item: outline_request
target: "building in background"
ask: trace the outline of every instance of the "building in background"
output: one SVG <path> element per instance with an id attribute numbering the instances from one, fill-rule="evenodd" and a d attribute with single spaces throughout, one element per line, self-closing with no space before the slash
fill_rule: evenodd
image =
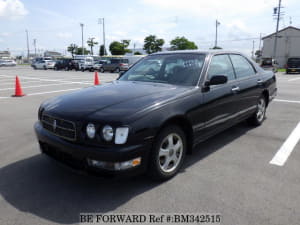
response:
<path id="1" fill-rule="evenodd" d="M 11 53 L 8 51 L 0 51 L 0 58 L 11 58 Z"/>
<path id="2" fill-rule="evenodd" d="M 62 54 L 58 52 L 52 51 L 45 51 L 44 53 L 44 57 L 48 57 L 57 58 L 62 57 Z"/>
<path id="3" fill-rule="evenodd" d="M 275 59 L 277 62 L 279 67 L 284 67 L 289 57 L 300 57 L 300 29 L 292 26 L 290 26 L 278 31 L 277 46 L 276 55 Z M 273 58 L 273 53 L 275 37 L 275 33 L 266 36 L 262 38 L 263 42 L 262 55 L 262 59 L 267 58 Z"/>

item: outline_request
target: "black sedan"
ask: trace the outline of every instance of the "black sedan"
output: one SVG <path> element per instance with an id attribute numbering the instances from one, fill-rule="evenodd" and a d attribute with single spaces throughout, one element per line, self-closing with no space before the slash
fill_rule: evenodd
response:
<path id="1" fill-rule="evenodd" d="M 39 120 L 35 125 L 35 129 L 42 152 L 64 163 L 79 169 L 94 172 L 108 174 L 134 174 L 146 172 L 155 179 L 163 180 L 171 178 L 178 172 L 183 163 L 185 155 L 192 152 L 194 146 L 219 132 L 236 124 L 243 120 L 247 120 L 251 124 L 256 126 L 262 124 L 265 118 L 266 108 L 277 92 L 275 74 L 271 71 L 265 71 L 249 59 L 240 53 L 219 51 L 208 52 L 194 51 L 175 51 L 149 55 L 137 63 L 120 76 L 118 80 L 103 85 L 86 88 L 79 91 L 53 98 L 44 102 L 39 109 Z"/>

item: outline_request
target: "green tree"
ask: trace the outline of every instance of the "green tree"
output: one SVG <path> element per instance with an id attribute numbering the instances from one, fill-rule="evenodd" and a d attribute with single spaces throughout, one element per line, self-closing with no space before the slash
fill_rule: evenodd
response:
<path id="1" fill-rule="evenodd" d="M 67 47 L 67 51 L 71 53 L 73 59 L 74 55 L 75 54 L 76 54 L 78 47 L 76 44 L 71 44 Z"/>
<path id="2" fill-rule="evenodd" d="M 82 55 L 82 47 L 78 47 L 76 50 L 75 54 L 78 55 Z M 86 55 L 90 54 L 90 51 L 85 48 L 83 48 L 84 50 L 84 55 Z"/>
<path id="3" fill-rule="evenodd" d="M 104 45 L 100 45 L 99 54 L 101 56 L 106 55 L 105 52 Z"/>
<path id="4" fill-rule="evenodd" d="M 162 51 L 162 47 L 164 44 L 165 43 L 163 39 L 157 39 L 155 35 L 151 35 L 147 36 L 144 40 L 144 47 L 143 49 L 149 54 L 154 53 L 160 51 Z"/>
<path id="5" fill-rule="evenodd" d="M 183 36 L 181 37 L 176 37 L 175 39 L 171 40 L 170 45 L 171 43 L 171 50 L 183 50 L 194 49 L 198 49 L 197 45 L 193 42 L 188 40 L 188 39 Z"/>
<path id="6" fill-rule="evenodd" d="M 129 53 L 132 51 L 128 49 L 129 43 L 130 45 L 130 40 L 122 40 L 121 42 L 115 41 L 110 44 L 109 49 L 112 55 L 124 55 L 125 53 Z"/>
<path id="7" fill-rule="evenodd" d="M 93 56 L 93 48 L 95 45 L 99 45 L 97 44 L 99 43 L 94 41 L 95 38 L 93 37 L 94 38 L 89 38 L 87 42 L 88 46 L 90 46 L 90 51 Z"/>
<path id="8" fill-rule="evenodd" d="M 133 55 L 143 55 L 138 51 L 137 51 L 133 53 L 135 54 Z"/>

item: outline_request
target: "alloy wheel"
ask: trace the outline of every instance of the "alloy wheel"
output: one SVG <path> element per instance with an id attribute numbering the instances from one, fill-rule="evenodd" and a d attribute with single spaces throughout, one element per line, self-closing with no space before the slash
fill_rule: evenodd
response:
<path id="1" fill-rule="evenodd" d="M 172 172 L 177 168 L 180 163 L 183 153 L 183 142 L 180 136 L 175 133 L 171 133 L 163 139 L 162 143 L 161 143 L 158 156 L 159 166 L 162 171 L 168 173 Z"/>

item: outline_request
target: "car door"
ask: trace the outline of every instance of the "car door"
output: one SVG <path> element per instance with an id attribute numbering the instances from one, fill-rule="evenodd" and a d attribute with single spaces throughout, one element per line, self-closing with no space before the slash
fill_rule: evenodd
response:
<path id="1" fill-rule="evenodd" d="M 43 68 L 44 62 L 44 60 L 40 60 L 42 61 L 38 61 L 37 64 L 37 68 L 39 68 L 39 69 Z"/>
<path id="2" fill-rule="evenodd" d="M 205 123 L 203 129 L 198 132 L 202 133 L 198 136 L 204 138 L 205 138 L 214 134 L 227 127 L 231 126 L 234 119 L 237 113 L 238 109 L 236 105 L 237 101 L 237 96 L 238 82 L 236 79 L 232 64 L 228 55 L 226 54 L 213 55 L 208 66 L 205 80 L 208 81 L 214 76 L 218 75 L 222 75 L 226 76 L 228 80 L 227 83 L 218 85 L 210 85 L 208 89 L 204 91 L 203 96 L 203 109 L 202 114 L 205 118 Z"/>
<path id="3" fill-rule="evenodd" d="M 112 62 L 109 60 L 107 60 L 103 65 L 104 70 L 109 70 L 109 64 Z"/>
<path id="4" fill-rule="evenodd" d="M 249 60 L 243 56 L 238 54 L 230 54 L 230 58 L 232 62 L 237 79 L 239 83 L 238 101 L 237 105 L 239 108 L 239 116 L 241 119 L 249 114 L 255 112 L 257 104 L 258 99 L 261 93 L 261 89 L 263 86 L 263 81 L 260 73 L 257 72 L 255 68 Z"/>

